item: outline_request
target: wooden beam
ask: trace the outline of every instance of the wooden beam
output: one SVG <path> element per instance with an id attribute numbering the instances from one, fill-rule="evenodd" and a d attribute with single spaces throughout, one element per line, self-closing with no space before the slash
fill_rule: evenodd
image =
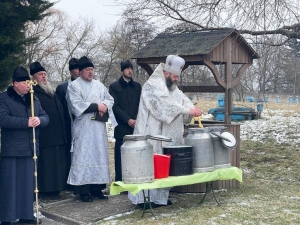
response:
<path id="1" fill-rule="evenodd" d="M 226 84 L 222 79 L 217 69 L 214 64 L 210 61 L 204 61 L 204 64 L 210 69 L 214 76 L 216 81 L 218 84 L 226 89 Z"/>
<path id="2" fill-rule="evenodd" d="M 158 64 L 162 62 L 165 63 L 166 59 L 166 57 L 153 57 L 151 58 L 140 58 L 136 59 L 138 64 L 140 63 L 147 64 Z"/>
<path id="3" fill-rule="evenodd" d="M 225 80 L 226 84 L 225 97 L 225 124 L 231 124 L 232 104 L 232 91 L 229 90 L 231 90 L 232 70 L 232 40 L 231 38 L 227 38 L 225 42 L 225 49 L 224 55 L 227 59 L 227 61 L 225 64 Z"/>
<path id="4" fill-rule="evenodd" d="M 189 64 L 187 63 L 186 62 L 182 70 L 183 71 L 189 67 Z"/>
<path id="5" fill-rule="evenodd" d="M 190 92 L 207 93 L 224 93 L 225 89 L 223 87 L 219 86 L 179 86 L 181 87 L 177 87 L 184 92 Z"/>
<path id="6" fill-rule="evenodd" d="M 231 86 L 232 87 L 234 87 L 240 83 L 240 80 L 242 75 L 246 70 L 248 68 L 252 65 L 250 64 L 246 63 L 248 64 L 243 64 L 239 69 L 237 73 L 237 74 L 236 78 L 232 81 Z"/>
<path id="7" fill-rule="evenodd" d="M 137 64 L 143 68 L 148 74 L 150 77 L 153 72 L 152 68 L 147 64 L 145 63 L 141 63 L 137 62 Z"/>

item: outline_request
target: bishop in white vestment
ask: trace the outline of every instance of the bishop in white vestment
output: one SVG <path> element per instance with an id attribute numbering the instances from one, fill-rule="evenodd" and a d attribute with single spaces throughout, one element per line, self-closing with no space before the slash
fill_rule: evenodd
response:
<path id="1" fill-rule="evenodd" d="M 153 145 L 154 153 L 163 154 L 162 147 L 164 145 L 182 145 L 183 141 L 184 123 L 188 123 L 189 116 L 200 116 L 202 113 L 200 109 L 196 109 L 190 99 L 179 90 L 176 84 L 185 62 L 180 56 L 169 55 L 166 60 L 166 64 L 163 63 L 159 64 L 153 73 L 143 86 L 141 96 L 138 114 L 134 131 L 134 134 L 149 135 L 161 135 L 172 138 L 172 142 L 164 142 L 153 140 L 147 140 Z M 153 190 L 150 190 L 150 201 L 160 205 L 167 205 L 171 201 L 168 202 L 169 189 L 157 189 Z M 133 204 L 140 204 L 144 202 L 143 194 L 141 192 L 134 196 L 129 193 L 128 196 Z"/>

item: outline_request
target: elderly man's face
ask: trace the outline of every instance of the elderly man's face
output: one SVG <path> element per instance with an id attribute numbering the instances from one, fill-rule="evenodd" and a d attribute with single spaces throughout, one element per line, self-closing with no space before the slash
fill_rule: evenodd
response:
<path id="1" fill-rule="evenodd" d="M 88 67 L 84 68 L 84 69 L 80 71 L 80 74 L 81 78 L 87 81 L 92 81 L 92 80 L 94 76 L 94 68 L 92 67 Z"/>
<path id="2" fill-rule="evenodd" d="M 35 80 L 36 80 L 38 84 L 42 84 L 46 85 L 47 83 L 47 75 L 45 71 L 40 71 L 36 73 L 33 75 L 33 76 Z"/>

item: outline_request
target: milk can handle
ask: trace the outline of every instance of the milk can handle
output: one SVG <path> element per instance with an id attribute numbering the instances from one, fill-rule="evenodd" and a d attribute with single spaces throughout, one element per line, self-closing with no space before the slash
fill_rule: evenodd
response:
<path id="1" fill-rule="evenodd" d="M 232 141 L 227 138 L 221 135 L 214 132 L 212 132 L 210 133 L 216 136 L 229 142 L 230 142 Z"/>

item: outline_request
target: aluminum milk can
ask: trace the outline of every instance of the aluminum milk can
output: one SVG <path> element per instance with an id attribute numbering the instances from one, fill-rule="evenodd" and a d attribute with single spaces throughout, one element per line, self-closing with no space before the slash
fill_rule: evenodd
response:
<path id="1" fill-rule="evenodd" d="M 214 160 L 213 141 L 211 135 L 209 134 L 207 129 L 203 128 L 188 128 L 188 133 L 184 141 L 186 145 L 189 145 L 193 147 L 193 172 L 209 172 L 214 171 Z"/>
<path id="2" fill-rule="evenodd" d="M 146 140 L 149 138 L 150 139 L 161 141 L 166 141 L 170 142 L 172 139 L 159 135 L 155 136 L 147 135 L 125 135 L 124 139 L 123 137 L 124 142 L 121 148 L 122 175 L 122 181 L 127 184 L 134 183 L 146 183 L 154 181 L 154 166 L 153 157 L 154 153 L 152 144 Z"/>
<path id="3" fill-rule="evenodd" d="M 147 140 L 147 136 L 143 135 L 126 135 L 123 140 L 125 141 L 121 147 L 122 177 L 122 181 L 125 183 L 145 183 L 154 181 L 154 175 L 153 156 L 154 152 L 153 151 L 153 146 Z"/>
<path id="4" fill-rule="evenodd" d="M 226 168 L 231 167 L 230 158 L 230 149 L 224 146 L 221 141 L 221 138 L 213 134 L 213 133 L 220 134 L 227 129 L 223 126 L 213 126 L 211 127 L 207 127 L 207 128 L 211 134 L 213 140 L 214 158 L 215 169 L 222 168 Z"/>

